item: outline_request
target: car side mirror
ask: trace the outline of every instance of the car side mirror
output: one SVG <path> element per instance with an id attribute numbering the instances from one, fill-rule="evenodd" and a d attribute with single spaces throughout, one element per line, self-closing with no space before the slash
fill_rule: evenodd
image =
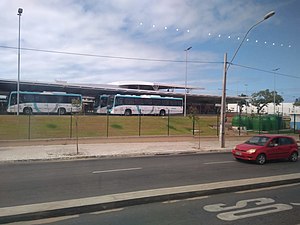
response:
<path id="1" fill-rule="evenodd" d="M 271 143 L 270 142 L 269 147 L 277 147 L 279 145 L 276 143 Z"/>

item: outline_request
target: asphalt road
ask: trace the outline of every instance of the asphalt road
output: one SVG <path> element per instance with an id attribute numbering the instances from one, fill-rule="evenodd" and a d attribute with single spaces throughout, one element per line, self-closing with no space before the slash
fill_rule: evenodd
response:
<path id="1" fill-rule="evenodd" d="M 194 184 L 198 184 L 221 181 L 296 173 L 300 171 L 300 163 L 291 163 L 286 161 L 272 162 L 262 166 L 251 163 L 236 162 L 229 153 L 219 153 L 217 154 L 202 154 L 171 156 L 133 158 L 105 159 L 56 162 L 22 163 L 6 164 L 0 164 L 1 177 L 0 175 L 0 207 L 12 206 L 78 198 L 96 196 L 107 194 L 117 193 L 165 187 L 171 187 Z"/>
<path id="2" fill-rule="evenodd" d="M 208 224 L 221 225 L 237 224 L 242 225 L 263 225 L 267 224 L 278 225 L 286 224 L 291 225 L 300 225 L 300 197 L 299 195 L 300 183 L 241 192 L 214 195 L 182 200 L 148 204 L 110 210 L 84 214 L 45 219 L 33 221 L 14 223 L 14 225 L 44 224 L 63 225 L 87 224 L 92 225 L 96 224 L 125 225 L 151 225 L 155 224 L 164 225 L 174 224 L 179 225 L 206 225 Z"/>

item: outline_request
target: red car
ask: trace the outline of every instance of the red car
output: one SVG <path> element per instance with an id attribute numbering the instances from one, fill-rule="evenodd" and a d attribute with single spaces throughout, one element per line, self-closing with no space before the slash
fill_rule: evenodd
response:
<path id="1" fill-rule="evenodd" d="M 257 135 L 259 136 L 254 136 L 244 143 L 236 146 L 232 151 L 233 156 L 237 159 L 255 161 L 260 165 L 264 164 L 267 160 L 280 159 L 288 159 L 293 162 L 296 162 L 298 159 L 298 146 L 294 138 L 292 137 L 280 135 Z"/>

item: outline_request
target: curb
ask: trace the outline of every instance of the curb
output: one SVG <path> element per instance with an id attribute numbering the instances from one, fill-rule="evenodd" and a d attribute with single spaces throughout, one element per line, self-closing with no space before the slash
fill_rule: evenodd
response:
<path id="1" fill-rule="evenodd" d="M 226 181 L 175 187 L 167 188 L 163 188 L 141 191 L 115 194 L 100 196 L 76 199 L 27 205 L 16 206 L 0 208 L 0 223 L 8 223 L 12 222 L 34 220 L 46 218 L 86 213 L 123 207 L 149 203 L 189 198 L 206 195 L 253 189 L 300 182 L 300 173 L 293 173 L 295 174 L 290 174 L 266 177 L 246 179 Z"/>

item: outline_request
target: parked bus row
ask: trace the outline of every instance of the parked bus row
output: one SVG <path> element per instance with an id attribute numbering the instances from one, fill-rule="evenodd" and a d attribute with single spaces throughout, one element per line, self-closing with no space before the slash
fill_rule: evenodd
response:
<path id="1" fill-rule="evenodd" d="M 116 95 L 101 95 L 96 98 L 94 104 L 94 114 L 109 114 L 124 115 L 128 116 L 133 115 L 157 115 L 164 116 L 167 114 L 183 114 L 183 98 L 163 97 L 156 95 L 143 95 L 139 96 L 135 95 L 122 95 L 118 94 Z M 73 94 L 62 92 L 25 92 L 21 91 L 19 94 L 19 114 L 57 114 L 61 115 L 81 112 L 83 103 L 81 94 Z M 18 107 L 17 92 L 10 92 L 7 102 L 7 113 L 17 113 Z"/>

